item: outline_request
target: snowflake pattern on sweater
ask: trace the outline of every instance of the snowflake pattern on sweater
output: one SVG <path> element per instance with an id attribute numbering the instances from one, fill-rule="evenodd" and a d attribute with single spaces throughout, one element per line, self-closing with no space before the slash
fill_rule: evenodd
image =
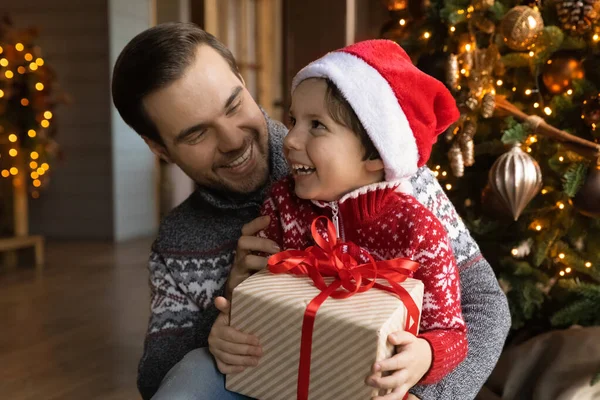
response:
<path id="1" fill-rule="evenodd" d="M 342 241 L 351 242 L 365 249 L 377 260 L 387 260 L 400 257 L 412 259 L 421 265 L 413 277 L 424 282 L 425 292 L 419 336 L 428 341 L 432 347 L 433 359 L 431 368 L 422 380 L 423 384 L 435 383 L 452 371 L 467 355 L 466 327 L 462 317 L 458 271 L 446 231 L 438 219 L 411 195 L 397 192 L 396 184 L 384 182 L 359 189 L 345 196 L 337 202 L 330 203 L 304 200 L 297 197 L 294 192 L 294 183 L 292 177 L 287 177 L 273 186 L 263 206 L 262 214 L 271 216 L 271 222 L 268 228 L 258 235 L 275 241 L 283 250 L 294 249 L 304 249 L 313 244 L 310 229 L 312 221 L 322 214 L 333 220 Z M 320 234 L 326 237 L 325 225 L 317 227 Z"/>

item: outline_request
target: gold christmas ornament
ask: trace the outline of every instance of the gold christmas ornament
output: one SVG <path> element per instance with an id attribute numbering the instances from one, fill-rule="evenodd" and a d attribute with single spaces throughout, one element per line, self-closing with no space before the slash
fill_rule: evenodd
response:
<path id="1" fill-rule="evenodd" d="M 582 214 L 586 216 L 595 218 L 600 217 L 600 165 L 596 165 L 590 169 L 583 185 L 574 198 L 573 203 L 576 209 Z"/>
<path id="2" fill-rule="evenodd" d="M 460 178 L 460 177 L 464 176 L 464 162 L 462 152 L 459 145 L 455 142 L 450 149 L 448 155 L 453 175 Z"/>
<path id="3" fill-rule="evenodd" d="M 473 138 L 476 132 L 477 124 L 471 120 L 470 120 L 465 123 L 461 134 L 458 139 L 459 144 L 462 154 L 464 166 L 468 167 L 474 165 L 475 161 L 475 157 L 474 144 Z"/>
<path id="4" fill-rule="evenodd" d="M 456 88 L 458 84 L 459 74 L 459 68 L 458 57 L 454 54 L 450 54 L 448 61 L 446 75 L 446 82 L 452 89 Z"/>
<path id="5" fill-rule="evenodd" d="M 552 94 L 560 94 L 565 92 L 571 85 L 574 79 L 585 79 L 585 73 L 581 62 L 575 58 L 571 57 L 557 57 L 548 61 L 544 67 L 542 75 L 542 79 L 545 86 Z"/>
<path id="6" fill-rule="evenodd" d="M 543 30 L 544 26 L 543 20 L 541 14 L 537 11 L 527 6 L 517 6 L 508 11 L 501 22 L 501 31 L 504 36 L 505 43 L 512 49 L 518 51 L 526 50 L 533 42 L 539 33 Z"/>
<path id="7" fill-rule="evenodd" d="M 495 94 L 489 92 L 484 95 L 484 96 L 482 100 L 482 104 L 481 115 L 485 118 L 490 118 L 493 116 L 495 108 Z"/>
<path id="8" fill-rule="evenodd" d="M 536 160 L 521 149 L 520 144 L 515 144 L 510 150 L 499 157 L 493 165 L 489 173 L 489 186 L 498 198 L 510 211 L 515 221 L 517 220 L 529 202 L 535 197 L 542 187 L 542 177 L 541 170 Z"/>
<path id="9" fill-rule="evenodd" d="M 465 101 L 465 105 L 472 111 L 476 109 L 479 103 L 477 99 L 473 97 L 470 97 Z"/>
<path id="10" fill-rule="evenodd" d="M 600 0 L 561 0 L 556 3 L 557 12 L 562 25 L 563 29 L 574 35 L 582 35 L 589 31 L 592 27 L 600 19 Z"/>

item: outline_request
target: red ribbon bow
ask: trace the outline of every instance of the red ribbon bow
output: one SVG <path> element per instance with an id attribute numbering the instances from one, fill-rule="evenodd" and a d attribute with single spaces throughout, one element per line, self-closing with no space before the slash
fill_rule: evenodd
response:
<path id="1" fill-rule="evenodd" d="M 340 299 L 375 288 L 396 294 L 408 309 L 405 330 L 416 335 L 419 321 L 419 309 L 410 295 L 399 283 L 403 282 L 417 270 L 419 264 L 409 259 L 398 258 L 391 260 L 376 262 L 367 251 L 352 243 L 345 243 L 337 240 L 337 233 L 333 224 L 327 217 L 321 216 L 312 221 L 311 232 L 316 245 L 303 250 L 290 250 L 277 253 L 269 258 L 268 267 L 271 273 L 289 273 L 309 276 L 321 292 L 308 304 L 303 319 L 297 391 L 297 399 L 302 400 L 308 399 L 312 337 L 316 313 L 323 302 L 329 297 Z M 326 219 L 327 240 L 317 231 L 317 222 L 321 219 Z M 348 249 L 355 251 L 369 259 L 369 263 L 360 263 L 348 253 Z M 377 278 L 386 279 L 390 286 L 383 285 L 376 282 Z M 332 277 L 336 278 L 328 286 L 323 277 Z"/>

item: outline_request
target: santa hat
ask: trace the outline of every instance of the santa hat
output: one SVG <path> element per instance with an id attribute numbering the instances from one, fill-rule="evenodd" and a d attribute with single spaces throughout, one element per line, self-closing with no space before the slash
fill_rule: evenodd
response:
<path id="1" fill-rule="evenodd" d="M 428 161 L 434 143 L 439 135 L 458 119 L 459 113 L 453 96 L 441 82 L 424 73 L 414 66 L 406 53 L 397 43 L 387 40 L 370 40 L 357 43 L 336 51 L 329 53 L 305 67 L 293 78 L 292 93 L 301 82 L 310 78 L 326 78 L 332 81 L 341 92 L 356 114 L 379 152 L 385 167 L 385 180 L 390 181 L 401 180 L 411 176 Z"/>

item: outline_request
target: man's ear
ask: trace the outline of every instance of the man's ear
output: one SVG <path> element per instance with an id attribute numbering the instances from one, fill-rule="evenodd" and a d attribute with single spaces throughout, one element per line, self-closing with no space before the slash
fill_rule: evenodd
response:
<path id="1" fill-rule="evenodd" d="M 380 159 L 370 159 L 365 161 L 365 167 L 368 172 L 379 172 L 384 170 L 384 164 L 382 160 Z"/>
<path id="2" fill-rule="evenodd" d="M 157 156 L 164 161 L 168 163 L 172 163 L 173 162 L 170 157 L 168 151 L 165 146 L 155 141 L 144 136 L 142 136 L 143 139 L 153 153 Z"/>

